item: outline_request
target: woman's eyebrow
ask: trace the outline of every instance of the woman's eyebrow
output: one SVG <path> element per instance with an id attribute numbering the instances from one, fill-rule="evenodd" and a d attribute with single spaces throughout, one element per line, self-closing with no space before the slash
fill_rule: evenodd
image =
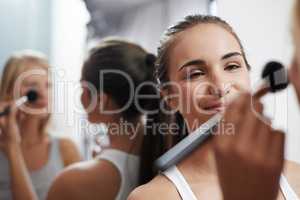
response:
<path id="1" fill-rule="evenodd" d="M 188 66 L 197 65 L 204 65 L 207 63 L 205 61 L 200 59 L 195 59 L 197 60 L 193 60 L 189 61 L 181 66 L 182 67 L 179 67 L 178 71 L 179 71 Z"/>
<path id="2" fill-rule="evenodd" d="M 180 67 L 179 67 L 178 71 L 179 71 L 188 66 L 195 65 L 204 65 L 207 63 L 203 60 L 199 59 L 195 59 L 195 60 L 188 61 L 188 62 L 184 64 Z M 239 52 L 233 52 L 226 54 L 223 56 L 222 56 L 221 60 L 224 60 L 234 56 L 241 56 L 243 55 Z"/>
<path id="3" fill-rule="evenodd" d="M 226 54 L 223 56 L 222 56 L 221 60 L 224 60 L 234 56 L 241 56 L 243 55 L 239 52 L 233 52 Z"/>

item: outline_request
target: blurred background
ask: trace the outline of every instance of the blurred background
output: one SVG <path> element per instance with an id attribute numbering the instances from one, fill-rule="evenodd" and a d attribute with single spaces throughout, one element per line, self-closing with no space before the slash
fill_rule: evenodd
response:
<path id="1" fill-rule="evenodd" d="M 168 27 L 188 14 L 210 14 L 217 15 L 225 19 L 232 25 L 243 42 L 252 70 L 251 74 L 253 87 L 259 82 L 261 70 L 264 64 L 271 59 L 279 60 L 288 66 L 293 52 L 290 34 L 292 0 L 246 0 L 240 1 L 230 0 L 101 0 L 1 0 L 0 5 L 0 71 L 11 53 L 23 49 L 33 49 L 45 53 L 49 58 L 54 76 L 54 111 L 51 129 L 52 134 L 62 135 L 71 138 L 80 146 L 82 153 L 86 159 L 90 159 L 90 150 L 94 143 L 95 135 L 101 136 L 106 130 L 97 124 L 87 129 L 88 122 L 80 108 L 79 92 L 80 88 L 79 84 L 81 68 L 87 51 L 96 44 L 99 39 L 108 36 L 120 36 L 140 44 L 145 48 L 154 53 L 163 32 Z M 264 98 L 269 116 L 274 119 L 275 125 L 287 132 L 286 158 L 300 162 L 300 117 L 299 110 L 293 90 L 290 88 L 276 95 L 270 95 Z"/>

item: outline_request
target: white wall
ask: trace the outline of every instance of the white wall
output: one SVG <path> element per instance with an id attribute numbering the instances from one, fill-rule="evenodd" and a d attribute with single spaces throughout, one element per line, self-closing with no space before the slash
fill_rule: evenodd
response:
<path id="1" fill-rule="evenodd" d="M 0 71 L 7 59 L 14 51 L 18 51 L 24 49 L 33 49 L 41 51 L 47 55 L 50 55 L 50 39 L 51 11 L 51 1 L 31 0 L 2 0 L 0 3 L 0 25 L 1 29 L 0 34 L 0 42 L 1 46 L 0 51 Z"/>
<path id="2" fill-rule="evenodd" d="M 51 41 L 51 50 L 52 54 L 51 59 L 51 63 L 53 67 L 53 75 L 55 79 L 54 84 L 54 92 L 53 121 L 52 134 L 67 136 L 75 140 L 78 144 L 82 144 L 83 134 L 80 128 L 80 120 L 82 119 L 82 115 L 76 111 L 80 108 L 79 100 L 80 88 L 79 81 L 85 53 L 86 33 L 86 27 L 89 17 L 84 4 L 82 0 L 52 0 L 52 18 Z"/>
<path id="3" fill-rule="evenodd" d="M 234 28 L 242 40 L 245 47 L 248 58 L 252 67 L 252 81 L 254 85 L 259 79 L 260 73 L 264 64 L 271 59 L 279 60 L 288 66 L 291 60 L 293 50 L 290 35 L 291 8 L 293 4 L 293 0 L 222 0 L 218 0 L 218 6 L 219 16 L 227 20 Z M 300 162 L 300 111 L 296 101 L 294 92 L 291 87 L 289 89 L 275 96 L 271 95 L 264 99 L 265 104 L 267 107 L 267 113 L 274 119 L 276 127 L 280 127 L 287 131 L 287 146 L 286 148 L 287 158 Z"/>
<path id="4" fill-rule="evenodd" d="M 0 3 L 0 25 L 1 29 L 0 36 L 0 72 L 6 60 L 10 56 L 12 52 L 24 49 L 32 49 L 41 51 L 47 55 L 53 68 L 53 74 L 55 79 L 54 86 L 54 102 L 51 128 L 52 134 L 63 136 L 68 136 L 75 140 L 79 145 L 82 141 L 82 135 L 80 131 L 79 122 L 81 118 L 77 113 L 73 112 L 75 102 L 79 100 L 78 92 L 74 94 L 74 86 L 79 83 L 80 72 L 83 60 L 85 50 L 86 30 L 86 25 L 88 18 L 84 3 L 80 0 L 2 0 Z"/>

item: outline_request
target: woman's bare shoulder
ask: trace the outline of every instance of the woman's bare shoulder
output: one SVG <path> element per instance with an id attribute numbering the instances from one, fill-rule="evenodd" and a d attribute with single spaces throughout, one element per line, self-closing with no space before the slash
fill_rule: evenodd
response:
<path id="1" fill-rule="evenodd" d="M 81 156 L 77 146 L 71 139 L 67 138 L 59 138 L 59 146 L 62 157 L 64 164 L 64 166 L 68 166 L 74 163 L 81 161 Z"/>
<path id="2" fill-rule="evenodd" d="M 51 188 L 49 193 L 49 197 L 53 196 L 53 198 L 48 198 L 48 200 L 72 198 L 73 199 L 81 199 L 85 198 L 92 199 L 90 200 L 99 198 L 99 193 L 107 199 L 113 199 L 117 193 L 120 186 L 121 179 L 118 170 L 110 163 L 105 161 L 101 161 L 101 163 L 97 160 L 92 160 L 90 161 L 80 162 L 71 165 L 63 170 L 56 178 Z"/>
<path id="3" fill-rule="evenodd" d="M 284 173 L 287 178 L 289 183 L 293 189 L 297 194 L 299 197 L 300 195 L 300 164 L 294 161 L 287 161 L 286 160 L 285 165 Z"/>
<path id="4" fill-rule="evenodd" d="M 161 175 L 157 176 L 153 180 L 146 184 L 138 187 L 129 195 L 128 200 L 149 200 L 158 199 L 171 200 L 175 200 L 180 199 L 175 187 L 172 184 L 168 179 Z"/>

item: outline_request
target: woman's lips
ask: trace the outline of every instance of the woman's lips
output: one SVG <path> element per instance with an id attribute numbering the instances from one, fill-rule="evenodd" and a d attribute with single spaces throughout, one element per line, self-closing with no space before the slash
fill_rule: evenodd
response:
<path id="1" fill-rule="evenodd" d="M 226 108 L 234 98 L 234 95 L 229 95 L 221 97 L 222 98 L 212 95 L 199 95 L 198 99 L 197 100 L 197 105 L 198 111 L 203 112 L 203 114 L 208 114 L 206 113 L 213 114 L 220 112 L 224 112 Z"/>
<path id="2" fill-rule="evenodd" d="M 224 102 L 223 102 L 220 100 L 216 101 L 214 101 L 210 102 L 206 105 L 202 107 L 204 109 L 202 110 L 216 112 L 220 112 L 224 111 L 226 106 L 225 106 Z"/>

